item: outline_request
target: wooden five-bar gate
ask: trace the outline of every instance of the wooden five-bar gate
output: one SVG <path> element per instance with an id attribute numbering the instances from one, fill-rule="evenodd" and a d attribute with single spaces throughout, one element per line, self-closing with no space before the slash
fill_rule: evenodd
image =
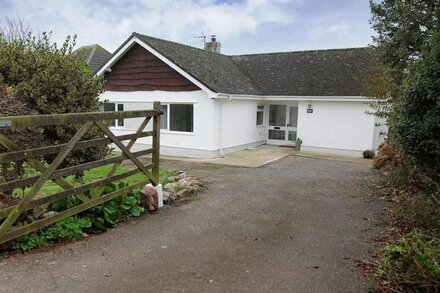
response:
<path id="1" fill-rule="evenodd" d="M 157 186 L 159 182 L 159 150 L 160 128 L 160 102 L 154 102 L 154 110 L 104 112 L 4 117 L 0 117 L 0 130 L 6 128 L 14 129 L 23 127 L 30 128 L 58 125 L 81 124 L 80 128 L 72 137 L 68 143 L 23 150 L 10 139 L 0 132 L 0 144 L 8 151 L 0 154 L 0 166 L 11 162 L 24 161 L 41 174 L 32 177 L 17 179 L 6 182 L 0 182 L 0 193 L 10 192 L 18 188 L 26 190 L 18 203 L 0 209 L 0 244 L 11 240 L 101 204 L 145 185 L 150 182 Z M 114 143 L 123 154 L 64 168 L 58 169 L 65 159 L 72 151 Z M 14 225 L 21 214 L 49 203 L 75 195 L 82 203 L 71 208 L 25 225 Z M 78 186 L 69 183 L 65 177 L 98 167 L 113 164 L 111 169 L 105 178 Z M 129 118 L 145 118 L 134 134 L 115 136 L 105 122 L 117 119 L 127 119 Z M 104 195 L 104 185 L 141 173 L 146 175 L 145 179 L 122 188 Z M 64 190 L 49 196 L 37 196 L 41 189 L 48 180 L 53 181 Z M 137 139 L 152 136 L 152 148 L 133 152 L 131 150 Z M 80 141 L 91 125 L 96 125 L 105 135 L 105 137 Z M 137 168 L 120 174 L 116 172 L 121 163 L 126 160 L 130 160 Z M 57 154 L 54 160 L 48 165 L 43 163 L 39 157 Z M 145 165 L 140 162 L 139 156 L 151 154 L 151 164 Z M 153 131 L 145 131 L 146 125 L 153 119 Z M 87 195 L 84 192 L 94 190 Z M 129 141 L 125 144 L 121 142 Z"/>

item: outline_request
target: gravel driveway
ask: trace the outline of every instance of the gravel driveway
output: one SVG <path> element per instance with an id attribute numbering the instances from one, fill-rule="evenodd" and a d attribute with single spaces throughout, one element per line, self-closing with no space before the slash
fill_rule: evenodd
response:
<path id="1" fill-rule="evenodd" d="M 369 187 L 376 174 L 368 165 L 288 156 L 281 160 L 259 168 L 240 168 L 168 161 L 163 164 L 174 169 L 186 169 L 188 173 L 201 177 L 208 187 L 198 200 L 182 206 L 163 209 L 157 214 L 143 216 L 134 223 L 123 224 L 115 230 L 74 243 L 18 256 L 0 261 L 0 292 L 367 292 L 372 285 L 364 279 L 360 270 L 356 269 L 355 261 L 371 257 L 375 249 L 373 239 L 378 236 L 386 213 L 383 209 L 384 204 L 372 199 Z"/>

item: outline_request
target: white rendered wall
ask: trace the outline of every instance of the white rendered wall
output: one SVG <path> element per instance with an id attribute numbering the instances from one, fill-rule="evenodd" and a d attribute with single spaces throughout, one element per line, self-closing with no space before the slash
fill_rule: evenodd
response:
<path id="1" fill-rule="evenodd" d="M 260 105 L 264 105 L 264 104 L 255 100 L 215 100 L 215 116 L 216 128 L 214 129 L 217 134 L 214 140 L 214 144 L 216 145 L 216 150 L 220 149 L 219 124 L 220 107 L 222 110 L 222 133 L 221 144 L 226 153 L 228 152 L 227 148 L 240 147 L 243 149 L 247 147 L 264 143 L 266 139 L 266 112 L 264 116 L 265 122 L 262 126 L 256 126 L 257 106 Z"/>
<path id="2" fill-rule="evenodd" d="M 373 137 L 378 134 L 375 128 L 375 117 L 366 113 L 369 109 L 369 105 L 364 102 L 323 102 L 319 101 L 307 102 L 299 101 L 298 122 L 298 137 L 303 140 L 303 150 L 318 151 L 348 155 L 360 155 L 363 150 L 375 148 L 377 143 L 377 138 Z M 312 104 L 313 113 L 307 113 L 308 104 Z"/>
<path id="3" fill-rule="evenodd" d="M 167 155 L 172 155 L 202 157 L 206 156 L 205 151 L 216 149 L 217 145 L 214 145 L 214 141 L 218 135 L 214 130 L 216 126 L 214 119 L 214 101 L 208 97 L 206 93 L 201 91 L 181 92 L 153 91 L 117 92 L 107 91 L 100 95 L 100 100 L 111 102 L 124 104 L 124 110 L 134 110 L 153 109 L 153 101 L 159 101 L 163 104 L 168 103 L 189 103 L 194 104 L 194 133 L 180 132 L 161 130 L 161 136 L 160 141 L 162 149 L 161 153 Z M 143 119 L 141 118 L 125 119 L 125 127 L 115 127 L 111 130 L 117 135 L 121 135 L 135 132 Z M 139 138 L 137 144 L 151 144 L 151 138 Z M 146 129 L 152 129 L 152 122 L 150 122 Z"/>

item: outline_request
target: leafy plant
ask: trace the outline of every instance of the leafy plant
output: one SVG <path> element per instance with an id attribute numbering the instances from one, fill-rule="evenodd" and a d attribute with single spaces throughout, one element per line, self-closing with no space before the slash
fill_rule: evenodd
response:
<path id="1" fill-rule="evenodd" d="M 128 194 L 120 196 L 79 214 L 65 219 L 31 234 L 28 234 L 14 240 L 13 245 L 14 249 L 29 250 L 41 246 L 46 245 L 49 241 L 63 239 L 76 239 L 81 238 L 84 233 L 100 233 L 105 231 L 110 227 L 114 227 L 117 223 L 134 217 L 138 217 L 144 212 L 144 208 L 138 205 L 140 198 L 139 191 L 133 191 Z M 59 212 L 74 207 L 82 202 L 74 196 L 53 202 L 49 207 L 50 211 Z M 113 183 L 105 185 L 104 194 L 111 193 L 119 189 L 126 187 L 129 183 L 121 182 L 117 185 Z M 90 196 L 91 192 L 85 193 Z M 31 222 L 31 218 L 27 219 Z"/>
<path id="2" fill-rule="evenodd" d="M 70 217 L 42 229 L 36 232 L 22 236 L 13 241 L 13 249 L 28 250 L 45 245 L 50 241 L 62 239 L 78 239 L 85 233 L 100 233 L 106 231 L 109 227 L 113 227 L 119 222 L 127 220 L 133 217 L 138 217 L 144 212 L 144 208 L 139 205 L 140 199 L 140 194 L 139 190 L 134 190 L 129 193 L 118 197 L 93 208 L 85 211 L 75 216 Z M 48 209 L 49 211 L 60 212 L 83 203 L 77 198 L 73 196 L 51 203 Z M 107 184 L 104 189 L 104 194 L 112 193 L 129 185 L 129 182 L 120 182 Z M 163 185 L 168 179 L 168 178 L 175 175 L 175 171 L 171 171 L 165 168 L 160 168 L 160 178 Z M 88 191 L 84 194 L 91 197 L 94 191 Z M 33 220 L 30 216 L 27 221 L 32 222 Z M 90 177 L 94 177 L 93 174 L 85 174 Z"/>
<path id="3" fill-rule="evenodd" d="M 69 240 L 81 238 L 83 235 L 83 229 L 91 227 L 91 222 L 89 218 L 84 218 L 73 216 L 62 220 L 52 225 L 46 227 L 42 229 L 37 232 L 31 233 L 18 238 L 13 242 L 13 248 L 22 250 L 26 251 L 40 246 L 46 245 L 49 241 L 63 239 L 69 239 Z"/>
<path id="4" fill-rule="evenodd" d="M 160 184 L 162 184 L 162 187 L 171 182 L 167 179 L 169 178 L 176 175 L 176 171 L 170 170 L 166 168 L 160 168 L 159 172 L 160 178 Z"/>
<path id="5" fill-rule="evenodd" d="M 394 124 L 396 138 L 401 147 L 404 157 L 410 163 L 419 167 L 421 171 L 435 182 L 440 182 L 440 71 L 440 31 L 427 40 L 426 46 L 420 55 L 420 59 L 409 67 L 408 74 L 402 94 L 397 100 L 396 105 L 396 118 Z"/>
<path id="6" fill-rule="evenodd" d="M 301 150 L 301 146 L 303 142 L 302 139 L 298 138 L 295 140 L 295 148 L 298 152 L 299 151 Z"/>
<path id="7" fill-rule="evenodd" d="M 363 151 L 363 157 L 366 159 L 373 159 L 375 155 L 375 151 L 373 150 L 367 150 Z"/>
<path id="8" fill-rule="evenodd" d="M 94 77 L 88 70 L 84 70 L 84 64 L 79 63 L 72 53 L 76 37 L 66 37 L 64 43 L 59 45 L 51 40 L 51 34 L 43 32 L 40 36 L 36 37 L 30 33 L 19 38 L 5 38 L 0 34 L 0 73 L 3 77 L 3 82 L 11 92 L 10 96 L 18 97 L 23 104 L 33 113 L 41 114 L 89 112 L 99 111 L 99 95 L 103 90 L 103 79 Z M 76 124 L 59 126 L 46 126 L 40 133 L 46 143 L 54 144 L 67 143 L 80 126 Z M 63 166 L 83 163 L 92 160 L 97 160 L 107 155 L 110 149 L 106 146 L 73 151 L 65 160 Z M 103 137 L 103 133 L 96 127 L 91 127 L 83 138 L 88 139 Z M 43 140 L 33 138 L 32 143 L 39 143 Z M 50 162 L 55 158 L 47 155 L 46 159 Z M 8 109 L 15 105 L 6 105 Z"/>
<path id="9" fill-rule="evenodd" d="M 134 217 L 138 217 L 144 212 L 144 208 L 138 205 L 140 198 L 139 191 L 133 191 L 128 194 L 120 196 L 103 204 L 93 208 L 85 212 L 85 215 L 89 217 L 92 222 L 92 226 L 89 232 L 98 233 L 105 231 L 109 227 L 114 227 L 119 222 Z M 119 189 L 126 187 L 128 184 L 124 182 L 121 182 L 117 185 L 113 183 L 106 185 L 104 190 L 104 194 L 111 193 Z"/>
<path id="10" fill-rule="evenodd" d="M 436 292 L 440 287 L 440 239 L 424 235 L 418 231 L 415 231 L 401 238 L 395 244 L 384 247 L 385 254 L 383 267 L 380 269 L 379 274 L 386 282 L 397 283 L 401 290 L 405 292 Z"/>

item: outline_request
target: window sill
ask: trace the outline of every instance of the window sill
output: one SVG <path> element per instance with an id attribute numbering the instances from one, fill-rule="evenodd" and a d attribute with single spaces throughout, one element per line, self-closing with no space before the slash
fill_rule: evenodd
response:
<path id="1" fill-rule="evenodd" d="M 266 126 L 263 124 L 261 125 L 256 125 L 257 128 L 263 128 Z"/>
<path id="2" fill-rule="evenodd" d="M 193 132 L 189 132 L 173 131 L 161 129 L 161 134 L 179 135 L 190 136 L 195 136 L 195 133 Z"/>

